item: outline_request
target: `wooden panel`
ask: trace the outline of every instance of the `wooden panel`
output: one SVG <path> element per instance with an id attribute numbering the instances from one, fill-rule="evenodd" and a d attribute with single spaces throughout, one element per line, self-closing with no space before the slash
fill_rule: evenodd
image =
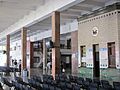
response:
<path id="1" fill-rule="evenodd" d="M 110 42 L 112 43 L 108 43 L 108 55 L 109 67 L 114 68 L 116 67 L 116 61 L 114 60 L 116 60 L 115 56 L 116 58 L 115 49 L 115 42 Z"/>
<path id="2" fill-rule="evenodd" d="M 78 55 L 77 57 L 78 53 L 78 31 L 74 31 L 76 32 L 71 32 L 71 43 L 72 57 L 72 74 L 77 74 L 78 72 Z"/>
<path id="3" fill-rule="evenodd" d="M 60 72 L 60 13 L 58 12 L 53 12 L 52 19 L 52 40 L 54 43 L 55 47 L 53 48 L 52 49 L 52 75 L 55 76 L 55 74 L 59 74 Z"/>
<path id="4" fill-rule="evenodd" d="M 10 35 L 7 35 L 6 45 L 6 49 L 7 61 L 7 67 L 9 67 L 10 59 Z"/>
<path id="5" fill-rule="evenodd" d="M 27 66 L 26 57 L 26 53 L 27 47 L 26 49 L 27 41 L 27 28 L 23 27 L 21 31 L 21 39 L 22 43 L 21 41 L 22 49 L 22 69 L 28 68 L 25 66 Z"/>

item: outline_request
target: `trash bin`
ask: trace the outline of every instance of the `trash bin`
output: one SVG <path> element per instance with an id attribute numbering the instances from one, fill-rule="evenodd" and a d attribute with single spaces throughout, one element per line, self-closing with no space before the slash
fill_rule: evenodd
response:
<path id="1" fill-rule="evenodd" d="M 22 73 L 22 77 L 24 82 L 27 82 L 28 74 L 28 70 L 27 69 L 23 69 Z"/>
<path id="2" fill-rule="evenodd" d="M 26 69 L 24 69 L 22 73 L 23 78 L 24 77 L 27 77 L 28 75 L 28 70 Z"/>

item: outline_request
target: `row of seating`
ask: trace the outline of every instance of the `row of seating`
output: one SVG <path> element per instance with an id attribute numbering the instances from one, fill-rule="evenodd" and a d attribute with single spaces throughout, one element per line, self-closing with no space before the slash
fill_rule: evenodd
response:
<path id="1" fill-rule="evenodd" d="M 13 88 L 15 89 L 13 90 L 32 90 L 30 87 L 20 83 L 13 81 L 11 81 L 7 78 L 1 77 L 1 81 L 3 84 L 2 88 L 5 84 L 6 85 L 10 88 L 10 90 Z"/>
<path id="2" fill-rule="evenodd" d="M 70 75 L 68 76 L 64 74 L 65 75 L 56 75 L 55 77 L 55 81 L 52 76 L 52 75 L 35 76 L 33 76 L 27 80 L 29 81 L 27 82 L 25 82 L 21 79 L 23 78 L 17 77 L 15 78 L 16 82 L 15 81 L 9 82 L 7 79 L 3 78 L 5 80 L 1 80 L 5 82 L 2 82 L 10 87 L 14 87 L 17 90 L 32 90 L 33 88 L 37 90 L 63 90 L 61 89 L 66 90 L 78 90 L 82 89 L 89 90 L 120 90 L 120 82 L 113 82 L 113 87 L 112 84 L 111 86 L 109 82 L 105 80 L 93 79 L 88 78 L 84 79 L 85 78 Z"/>
<path id="3" fill-rule="evenodd" d="M 0 66 L 0 72 L 14 72 L 14 71 L 18 72 L 19 71 L 18 68 L 10 67 L 8 67 Z"/>
<path id="4" fill-rule="evenodd" d="M 52 79 L 54 78 L 50 75 L 43 75 L 43 78 L 42 78 L 38 76 L 32 76 L 34 77 L 30 78 L 36 82 L 39 82 L 41 84 L 48 84 L 46 85 L 51 86 L 58 87 L 62 89 L 76 90 L 80 90 L 80 88 L 88 90 L 120 90 L 120 82 L 113 82 L 113 86 L 111 85 L 110 84 L 107 80 L 105 80 L 93 79 L 93 80 L 89 78 L 83 79 L 85 78 L 75 76 L 69 75 L 69 77 L 65 75 L 57 75 L 55 76 L 55 80 Z"/>

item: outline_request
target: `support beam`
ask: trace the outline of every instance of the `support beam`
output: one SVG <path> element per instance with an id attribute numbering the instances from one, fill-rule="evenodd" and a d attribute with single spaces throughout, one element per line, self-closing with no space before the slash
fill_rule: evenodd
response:
<path id="1" fill-rule="evenodd" d="M 30 68 L 34 67 L 33 66 L 33 57 L 34 53 L 33 48 L 33 42 L 30 42 Z"/>
<path id="2" fill-rule="evenodd" d="M 54 78 L 55 76 L 55 75 L 60 73 L 60 13 L 58 12 L 53 12 L 52 19 L 52 40 L 53 42 L 55 47 L 53 48 L 52 49 L 52 74 Z"/>
<path id="3" fill-rule="evenodd" d="M 73 31 L 75 32 L 71 32 L 71 43 L 72 49 L 71 47 L 72 51 L 72 74 L 75 75 L 78 73 L 78 31 Z"/>
<path id="4" fill-rule="evenodd" d="M 22 55 L 22 65 L 21 66 L 22 70 L 27 68 L 26 54 L 27 47 L 26 49 L 27 43 L 27 28 L 23 27 L 21 31 L 21 39 L 22 43 L 21 41 L 22 49 L 22 53 L 21 51 Z"/>
<path id="5" fill-rule="evenodd" d="M 45 72 L 47 64 L 47 52 L 46 43 L 45 45 L 46 41 L 47 40 L 43 39 L 43 74 L 45 74 Z"/>
<path id="6" fill-rule="evenodd" d="M 6 46 L 6 50 L 7 62 L 7 67 L 9 67 L 10 61 L 10 35 L 7 35 Z"/>

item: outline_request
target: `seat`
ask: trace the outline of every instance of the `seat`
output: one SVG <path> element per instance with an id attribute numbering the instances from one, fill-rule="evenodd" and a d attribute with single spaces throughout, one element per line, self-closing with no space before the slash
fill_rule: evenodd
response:
<path id="1" fill-rule="evenodd" d="M 80 85 L 78 85 L 74 84 L 73 86 L 73 90 L 80 90 L 81 86 L 80 88 Z"/>
<path id="2" fill-rule="evenodd" d="M 32 79 L 28 79 L 28 83 L 30 87 L 32 87 L 36 89 L 42 89 L 41 85 L 39 84 L 41 83 L 36 82 Z"/>
<path id="3" fill-rule="evenodd" d="M 86 78 L 86 82 L 87 80 L 90 84 L 92 81 L 92 79 L 88 78 Z"/>
<path id="4" fill-rule="evenodd" d="M 88 90 L 98 90 L 97 87 L 92 87 L 90 86 Z"/>
<path id="5" fill-rule="evenodd" d="M 101 87 L 99 87 L 99 90 L 107 90 L 105 88 Z"/>
<path id="6" fill-rule="evenodd" d="M 60 78 L 57 74 L 55 77 L 56 82 L 58 83 L 60 80 Z"/>
<path id="7" fill-rule="evenodd" d="M 7 78 L 3 78 L 2 76 L 1 80 L 3 83 L 9 87 L 10 87 L 10 89 L 11 90 L 11 86 L 12 88 L 13 86 L 14 85 L 10 82 L 9 82 Z"/>
<path id="8" fill-rule="evenodd" d="M 24 86 L 23 87 L 22 89 L 25 90 L 32 90 L 32 88 Z"/>
<path id="9" fill-rule="evenodd" d="M 83 83 L 83 87 L 84 89 L 88 89 L 89 83 L 90 85 L 89 81 L 84 81 Z"/>
<path id="10" fill-rule="evenodd" d="M 93 82 L 89 84 L 90 87 L 94 87 L 98 88 L 98 83 L 95 83 Z"/>
<path id="11" fill-rule="evenodd" d="M 99 79 L 98 79 L 93 79 L 93 82 L 98 84 L 98 87 L 101 83 Z"/>
<path id="12" fill-rule="evenodd" d="M 83 82 L 84 80 L 84 78 L 80 77 L 78 77 L 78 80 Z"/>
<path id="13" fill-rule="evenodd" d="M 55 87 L 55 90 L 63 90 L 61 88 Z"/>
<path id="14" fill-rule="evenodd" d="M 19 83 L 23 85 L 28 85 L 28 83 L 24 82 L 22 78 L 18 77 L 15 77 L 15 80 Z"/>
<path id="15" fill-rule="evenodd" d="M 49 90 L 49 88 L 48 84 L 43 84 L 43 90 Z"/>
<path id="16" fill-rule="evenodd" d="M 12 81 L 13 85 L 15 90 L 23 90 L 23 88 L 22 84 L 18 83 L 19 82 Z"/>
<path id="17" fill-rule="evenodd" d="M 41 77 L 37 76 L 35 76 L 35 75 L 30 78 L 42 84 L 43 83 Z"/>
<path id="18" fill-rule="evenodd" d="M 48 84 L 52 84 L 52 80 L 50 79 L 49 79 L 45 82 Z"/>
<path id="19" fill-rule="evenodd" d="M 66 83 L 66 88 L 70 90 L 74 89 L 71 87 L 73 87 L 72 84 L 68 83 Z"/>
<path id="20" fill-rule="evenodd" d="M 56 86 L 57 84 L 56 80 L 52 80 L 51 83 L 52 86 Z"/>
<path id="21" fill-rule="evenodd" d="M 50 90 L 55 90 L 54 86 L 51 86 L 50 84 L 49 89 Z"/>
<path id="22" fill-rule="evenodd" d="M 109 81 L 105 80 L 101 80 L 101 85 L 105 84 L 109 84 Z"/>
<path id="23" fill-rule="evenodd" d="M 119 90 L 120 88 L 120 82 L 113 82 L 113 86 L 115 90 Z"/>
<path id="24" fill-rule="evenodd" d="M 64 82 L 60 82 L 59 85 L 60 88 L 62 89 L 66 89 L 66 83 Z"/>
<path id="25" fill-rule="evenodd" d="M 69 83 L 70 83 L 70 80 L 67 78 L 66 77 L 64 82 Z"/>
<path id="26" fill-rule="evenodd" d="M 0 89 L 2 89 L 3 88 L 0 82 Z"/>
<path id="27" fill-rule="evenodd" d="M 73 81 L 73 76 L 71 75 L 69 75 L 69 79 L 72 83 Z"/>
<path id="28" fill-rule="evenodd" d="M 83 81 L 79 80 L 75 81 L 78 83 L 76 84 L 83 86 Z"/>

